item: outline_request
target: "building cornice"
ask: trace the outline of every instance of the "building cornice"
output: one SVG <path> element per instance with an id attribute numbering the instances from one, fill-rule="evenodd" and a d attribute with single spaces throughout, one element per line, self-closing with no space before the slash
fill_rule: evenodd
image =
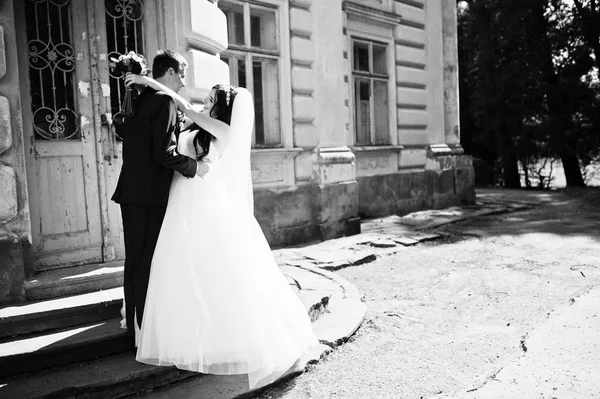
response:
<path id="1" fill-rule="evenodd" d="M 399 25 L 402 19 L 400 15 L 393 13 L 362 5 L 348 0 L 342 2 L 342 9 L 346 12 L 348 16 L 364 19 L 374 22 L 381 23 L 393 26 Z"/>

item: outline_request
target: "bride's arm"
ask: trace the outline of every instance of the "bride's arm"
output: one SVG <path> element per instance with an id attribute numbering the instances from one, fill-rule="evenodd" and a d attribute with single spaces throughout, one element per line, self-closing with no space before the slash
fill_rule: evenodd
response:
<path id="1" fill-rule="evenodd" d="M 201 127 L 209 132 L 217 139 L 224 139 L 228 137 L 229 133 L 229 125 L 221 121 L 200 112 L 192 106 L 193 105 L 169 88 L 155 80 L 149 77 L 128 73 L 125 79 L 125 83 L 127 87 L 136 84 L 150 87 L 156 90 L 164 91 L 173 97 L 176 102 L 178 107 L 184 112 L 184 114 Z"/>

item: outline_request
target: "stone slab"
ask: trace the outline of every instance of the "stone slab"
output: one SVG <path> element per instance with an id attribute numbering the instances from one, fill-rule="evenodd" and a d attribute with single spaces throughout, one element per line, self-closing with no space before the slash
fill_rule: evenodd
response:
<path id="1" fill-rule="evenodd" d="M 118 261 L 109 263 L 87 265 L 72 268 L 60 269 L 39 273 L 36 277 L 25 282 L 26 297 L 30 300 L 41 300 L 65 296 L 74 295 L 91 292 L 101 289 L 106 290 L 123 286 L 123 261 Z"/>
<path id="2" fill-rule="evenodd" d="M 313 329 L 321 343 L 325 344 L 333 348 L 342 344 L 359 328 L 363 321 L 366 310 L 366 305 L 361 301 L 357 299 L 342 299 L 339 297 L 332 297 L 328 306 L 330 312 L 319 318 L 313 325 Z"/>
<path id="3" fill-rule="evenodd" d="M 0 309 L 0 338 L 36 333 L 57 328 L 65 328 L 77 325 L 88 324 L 116 317 L 118 316 L 122 304 L 123 290 L 121 287 L 101 291 L 51 300 L 7 306 Z"/>
<path id="4" fill-rule="evenodd" d="M 371 241 L 369 244 L 374 247 L 379 248 L 386 248 L 395 247 L 397 244 L 394 240 L 385 238 L 386 239 L 379 239 Z"/>
<path id="5" fill-rule="evenodd" d="M 190 377 L 193 373 L 179 370 L 173 367 L 156 367 L 146 365 L 136 362 L 132 352 L 106 357 L 88 362 L 80 363 L 39 373 L 35 377 L 25 376 L 0 380 L 0 397 L 9 398 L 74 397 L 98 398 L 119 397 L 135 394 Z"/>
<path id="6" fill-rule="evenodd" d="M 34 337 L 5 342 L 0 344 L 0 379 L 16 375 L 36 372 L 40 370 L 63 366 L 75 363 L 122 352 L 133 348 L 133 339 L 126 336 L 126 331 L 120 328 L 120 317 L 111 320 L 87 326 L 79 326 L 65 330 Z"/>
<path id="7" fill-rule="evenodd" d="M 414 245 L 418 243 L 418 240 L 408 237 L 399 237 L 395 239 L 394 240 L 400 244 L 405 246 L 409 246 Z"/>

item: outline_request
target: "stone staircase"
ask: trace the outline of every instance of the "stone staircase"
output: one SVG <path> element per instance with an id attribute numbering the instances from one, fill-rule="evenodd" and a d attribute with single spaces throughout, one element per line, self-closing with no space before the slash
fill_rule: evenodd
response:
<path id="1" fill-rule="evenodd" d="M 119 398 L 137 395 L 184 380 L 196 379 L 204 388 L 210 389 L 203 380 L 212 381 L 212 387 L 223 394 L 223 398 L 241 397 L 248 396 L 246 376 L 217 377 L 182 371 L 172 367 L 157 367 L 140 364 L 134 360 L 135 352 L 132 341 L 120 327 L 120 310 L 122 302 L 122 264 L 105 264 L 48 272 L 27 282 L 27 294 L 28 302 L 0 308 L 0 398 Z M 302 290 L 297 280 L 288 274 L 288 280 L 299 296 L 314 323 L 326 311 L 331 295 L 327 290 Z M 323 349 L 312 355 L 320 358 Z"/>

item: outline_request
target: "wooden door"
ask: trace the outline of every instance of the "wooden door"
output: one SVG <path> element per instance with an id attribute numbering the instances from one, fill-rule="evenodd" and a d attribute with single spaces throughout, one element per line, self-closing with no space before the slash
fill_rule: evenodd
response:
<path id="1" fill-rule="evenodd" d="M 111 70 L 111 60 L 129 52 L 134 51 L 145 56 L 150 68 L 153 57 L 158 50 L 160 19 L 157 12 L 156 0 L 127 0 L 104 0 L 95 2 L 94 18 L 96 27 L 98 57 L 96 87 L 100 101 L 97 105 L 101 117 L 102 131 L 103 154 L 100 167 L 105 193 L 107 227 L 105 237 L 106 247 L 105 256 L 107 261 L 124 258 L 123 234 L 120 210 L 119 206 L 110 200 L 116 186 L 122 163 L 122 142 L 112 125 L 112 116 L 119 112 L 125 89 L 123 79 Z"/>
<path id="2" fill-rule="evenodd" d="M 25 140 L 28 190 L 30 207 L 32 239 L 31 258 L 33 269 L 38 270 L 94 262 L 103 261 L 103 244 L 101 202 L 98 195 L 97 126 L 94 110 L 94 95 L 91 89 L 93 44 L 88 39 L 88 7 L 92 2 L 73 0 L 27 0 L 15 2 L 17 16 L 26 21 L 21 41 L 27 54 L 21 54 L 24 74 L 28 74 L 28 79 L 23 79 L 23 124 Z"/>
<path id="3" fill-rule="evenodd" d="M 157 43 L 157 14 L 154 0 L 113 0 L 99 1 L 77 0 L 15 0 L 16 15 L 27 23 L 19 41 L 28 53 L 21 53 L 21 63 L 27 66 L 29 76 L 23 80 L 23 114 L 32 238 L 30 265 L 34 271 L 92 263 L 124 259 L 120 208 L 110 200 L 121 168 L 121 144 L 111 128 L 112 114 L 119 110 L 123 87 L 122 82 L 110 74 L 110 57 L 131 50 L 146 54 L 150 47 L 156 53 Z M 143 35 L 149 24 L 153 25 L 153 35 Z M 154 22 L 147 22 L 149 12 L 154 17 Z"/>

